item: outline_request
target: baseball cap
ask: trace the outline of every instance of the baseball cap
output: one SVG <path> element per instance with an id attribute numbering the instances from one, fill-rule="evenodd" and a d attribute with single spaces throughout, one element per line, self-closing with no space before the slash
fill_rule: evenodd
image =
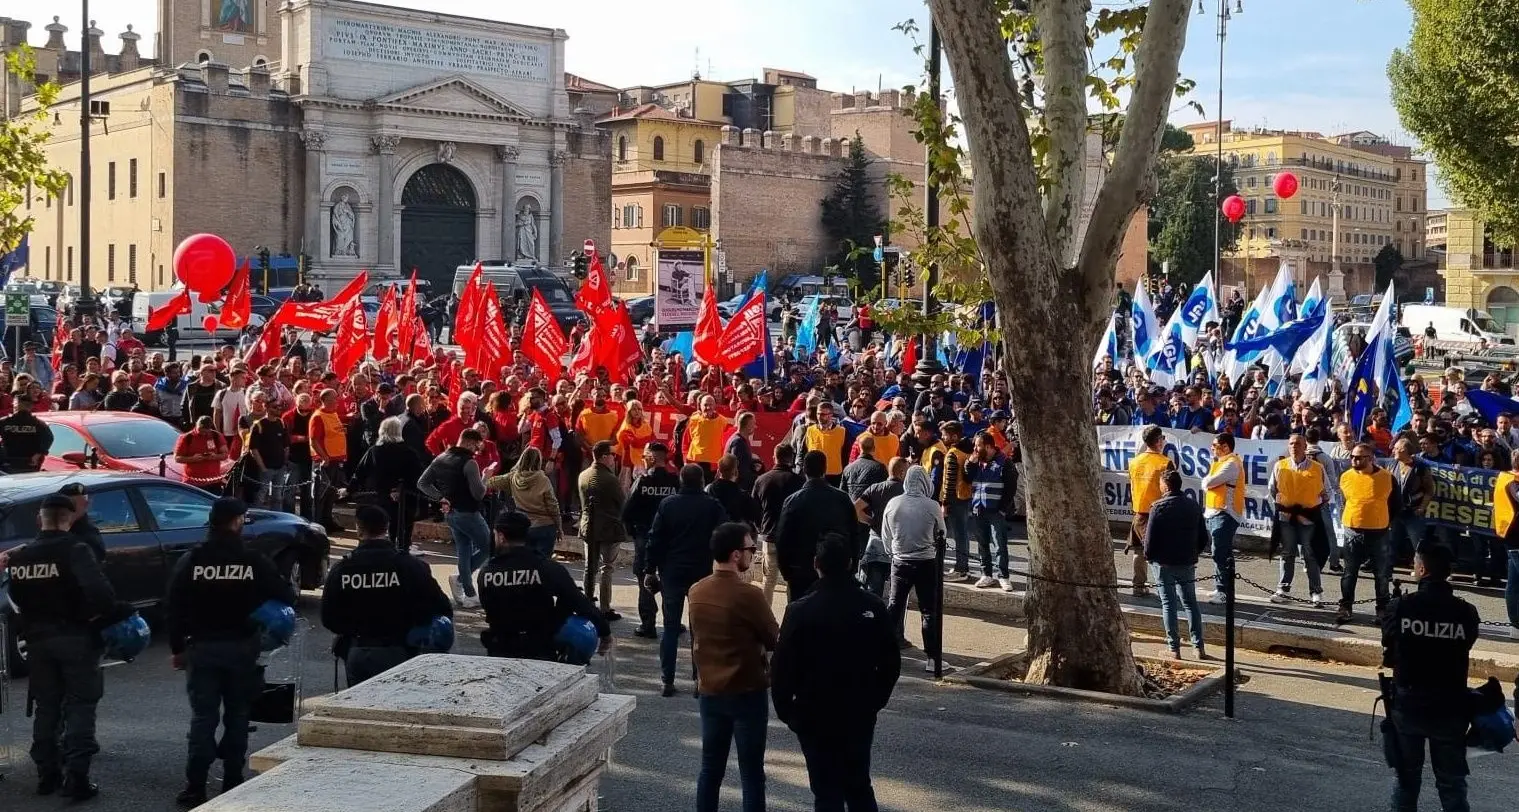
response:
<path id="1" fill-rule="evenodd" d="M 209 524 L 215 526 L 223 524 L 233 518 L 245 515 L 248 509 L 245 503 L 239 499 L 227 497 L 217 499 L 213 504 L 209 514 Z"/>
<path id="2" fill-rule="evenodd" d="M 74 505 L 71 499 L 67 496 L 59 494 L 53 494 L 44 498 L 41 503 L 41 508 L 46 509 L 73 509 Z"/>
<path id="3" fill-rule="evenodd" d="M 57 490 L 57 494 L 66 497 L 82 496 L 86 494 L 86 489 L 81 483 L 74 482 L 65 484 Z"/>
<path id="4" fill-rule="evenodd" d="M 1007 420 L 1011 418 L 1007 411 L 998 409 L 990 412 L 989 420 L 994 422 L 998 420 Z"/>

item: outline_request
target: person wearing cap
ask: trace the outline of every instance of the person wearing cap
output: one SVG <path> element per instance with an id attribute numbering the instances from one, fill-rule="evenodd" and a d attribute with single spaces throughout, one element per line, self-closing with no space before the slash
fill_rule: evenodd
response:
<path id="1" fill-rule="evenodd" d="M 29 392 L 24 392 L 14 398 L 14 413 L 0 419 L 0 456 L 0 461 L 6 471 L 12 474 L 39 471 L 44 459 L 52 447 L 54 436 L 48 425 L 36 418 L 32 412 L 33 398 Z"/>
<path id="2" fill-rule="evenodd" d="M 265 554 L 245 547 L 242 532 L 248 507 L 239 499 L 223 498 L 214 501 L 209 512 L 207 540 L 179 558 L 170 579 L 164 606 L 173 668 L 187 671 L 187 687 L 191 709 L 185 788 L 175 799 L 183 807 L 205 803 L 210 766 L 219 756 L 223 762 L 223 793 L 244 781 L 250 705 L 259 684 L 257 661 L 260 650 L 258 636 L 248 617 L 268 600 L 295 606 L 298 593 Z M 224 726 L 220 743 L 216 735 L 218 721 Z"/>
<path id="3" fill-rule="evenodd" d="M 30 375 L 43 387 L 44 391 L 51 391 L 54 375 L 51 359 L 39 355 L 40 347 L 36 342 L 26 342 L 23 346 L 22 355 L 16 366 L 16 372 Z"/>
<path id="4" fill-rule="evenodd" d="M 478 595 L 488 626 L 480 638 L 489 656 L 544 660 L 556 660 L 558 653 L 554 638 L 571 615 L 585 618 L 595 625 L 600 641 L 600 652 L 605 653 L 612 643 L 611 628 L 591 600 L 579 588 L 562 564 L 541 555 L 526 544 L 531 523 L 526 515 L 516 511 L 505 511 L 497 518 L 494 528 L 495 555 L 477 573 Z"/>
<path id="5" fill-rule="evenodd" d="M 66 529 L 74 518 L 74 504 L 69 496 L 54 494 L 43 498 L 37 519 L 39 531 L 34 541 L 9 551 L 9 599 L 17 610 L 31 671 L 29 693 L 34 704 L 32 758 L 39 772 L 38 793 L 46 796 L 57 792 L 76 801 L 88 800 L 99 792 L 89 777 L 92 756 L 100 749 L 95 737 L 96 707 L 104 692 L 101 661 L 104 652 L 98 630 L 131 614 L 131 605 L 119 603 L 94 551 Z"/>
<path id="6" fill-rule="evenodd" d="M 405 661 L 417 652 L 407 646 L 407 633 L 439 616 L 452 617 L 452 605 L 423 561 L 398 548 L 391 537 L 386 509 L 373 505 L 360 505 L 355 512 L 358 546 L 330 568 L 322 596 L 321 623 L 336 636 L 332 652 L 344 660 L 348 686 L 356 685 Z"/>
<path id="7" fill-rule="evenodd" d="M 69 532 L 92 549 L 96 554 L 98 560 L 104 562 L 106 555 L 106 549 L 101 532 L 88 515 L 88 495 L 84 484 L 72 482 L 62 486 L 57 493 L 70 499 L 74 518 L 69 528 Z"/>

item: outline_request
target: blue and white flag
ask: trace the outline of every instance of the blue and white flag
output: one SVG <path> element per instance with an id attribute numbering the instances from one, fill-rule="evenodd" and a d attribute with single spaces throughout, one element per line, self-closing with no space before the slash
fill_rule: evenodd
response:
<path id="1" fill-rule="evenodd" d="M 1232 347 L 1242 360 L 1252 356 L 1270 366 L 1282 360 L 1285 373 L 1285 361 L 1294 357 L 1299 349 L 1316 331 L 1320 323 L 1327 318 L 1328 312 L 1318 279 L 1316 278 L 1301 308 L 1296 308 L 1297 316 L 1271 330 L 1259 333 L 1257 337 L 1236 342 Z"/>
<path id="2" fill-rule="evenodd" d="M 1392 309 L 1395 298 L 1394 286 L 1390 285 L 1366 335 L 1367 346 L 1356 365 L 1348 390 L 1351 401 L 1351 424 L 1358 437 L 1364 431 L 1372 409 L 1379 405 L 1389 411 L 1391 431 L 1399 431 L 1411 421 L 1412 414 L 1411 405 L 1399 373 L 1393 343 L 1395 327 L 1392 317 Z"/>
<path id="3" fill-rule="evenodd" d="M 1231 381 L 1236 381 L 1249 364 L 1260 359 L 1269 348 L 1258 347 L 1253 343 L 1273 332 L 1284 323 L 1295 320 L 1297 311 L 1294 281 L 1290 270 L 1284 267 L 1280 270 L 1271 286 L 1263 288 L 1244 313 L 1234 333 L 1225 344 L 1229 351 L 1225 365 L 1225 371 Z"/>
<path id="4" fill-rule="evenodd" d="M 1322 306 L 1323 313 L 1326 317 L 1320 318 L 1314 333 L 1297 349 L 1288 372 L 1301 372 L 1299 391 L 1302 397 L 1312 402 L 1321 402 L 1333 373 L 1333 337 L 1334 321 L 1326 316 L 1331 310 L 1329 300 L 1325 299 Z"/>
<path id="5" fill-rule="evenodd" d="M 1136 286 L 1136 291 L 1131 301 L 1131 311 L 1130 315 L 1133 359 L 1134 364 L 1141 369 L 1147 369 L 1149 358 L 1158 347 L 1160 327 L 1148 292 L 1142 279 Z"/>
<path id="6" fill-rule="evenodd" d="M 1221 322 L 1218 299 L 1211 271 L 1197 284 L 1179 310 L 1182 315 L 1181 323 L 1184 340 L 1188 346 L 1194 345 L 1199 334 L 1209 322 Z"/>
<path id="7" fill-rule="evenodd" d="M 10 278 L 15 271 L 29 262 L 29 235 L 23 235 L 21 241 L 17 247 L 11 251 L 0 256 L 0 288 L 9 282 Z"/>
<path id="8" fill-rule="evenodd" d="M 1116 326 L 1116 318 L 1109 317 L 1106 329 L 1097 349 L 1092 362 L 1092 370 L 1099 368 L 1104 357 L 1110 359 L 1114 368 L 1122 371 L 1123 365 L 1123 360 L 1120 354 L 1120 348 Z"/>
<path id="9" fill-rule="evenodd" d="M 1185 378 L 1187 373 L 1187 358 L 1182 314 L 1179 308 L 1169 319 L 1156 344 L 1154 352 L 1149 357 L 1149 378 L 1152 383 L 1169 388 Z"/>
<path id="10" fill-rule="evenodd" d="M 810 358 L 814 356 L 817 348 L 818 330 L 822 298 L 816 297 L 810 301 L 806 310 L 802 314 L 796 337 L 796 346 L 803 357 Z"/>

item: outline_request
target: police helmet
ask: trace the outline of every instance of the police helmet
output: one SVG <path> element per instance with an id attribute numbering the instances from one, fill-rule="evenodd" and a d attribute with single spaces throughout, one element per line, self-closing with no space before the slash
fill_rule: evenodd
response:
<path id="1" fill-rule="evenodd" d="M 258 629 L 261 651 L 269 652 L 288 644 L 293 635 L 295 627 L 295 613 L 293 608 L 279 601 L 270 600 L 263 603 L 250 615 L 250 619 Z"/>
<path id="2" fill-rule="evenodd" d="M 115 660 L 130 661 L 143 652 L 148 646 L 151 640 L 151 631 L 146 621 L 135 612 L 127 618 L 104 628 L 101 632 L 101 640 L 104 645 L 106 658 Z"/>
<path id="3" fill-rule="evenodd" d="M 584 665 L 589 663 L 597 648 L 598 636 L 595 626 L 590 620 L 572 615 L 565 622 L 554 638 L 561 660 L 569 664 Z"/>
<path id="4" fill-rule="evenodd" d="M 449 617 L 440 615 L 435 617 L 427 624 L 415 627 L 408 632 L 407 645 L 424 653 L 447 653 L 452 649 L 455 638 L 454 625 Z"/>

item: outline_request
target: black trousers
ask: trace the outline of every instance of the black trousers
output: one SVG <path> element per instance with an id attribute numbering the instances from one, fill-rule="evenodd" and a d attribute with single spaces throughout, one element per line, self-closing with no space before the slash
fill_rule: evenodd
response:
<path id="1" fill-rule="evenodd" d="M 782 576 L 786 582 L 788 591 L 787 604 L 791 604 L 805 596 L 819 579 L 815 570 L 809 567 L 805 569 L 790 569 L 782 571 Z"/>
<path id="2" fill-rule="evenodd" d="M 916 591 L 920 609 L 924 651 L 931 657 L 938 657 L 941 653 L 941 643 L 938 625 L 935 621 L 941 577 L 937 561 L 931 559 L 920 561 L 893 562 L 888 607 L 894 621 L 899 629 L 903 629 L 909 591 Z"/>
<path id="3" fill-rule="evenodd" d="M 30 675 L 29 689 L 34 704 L 33 739 L 30 754 L 40 774 L 56 774 L 62 771 L 79 774 L 88 774 L 93 755 L 100 751 L 95 733 L 97 705 L 103 695 L 102 648 L 97 636 L 82 633 L 27 634 Z"/>
<path id="4" fill-rule="evenodd" d="M 410 650 L 402 646 L 369 647 L 355 645 L 350 648 L 345 661 L 345 674 L 348 686 L 351 687 L 388 670 L 411 658 Z"/>
<path id="5" fill-rule="evenodd" d="M 187 782 L 193 786 L 204 786 L 211 766 L 218 757 L 224 761 L 224 779 L 242 780 L 247 750 L 250 707 L 254 695 L 261 685 L 257 666 L 258 648 L 256 637 L 242 640 L 214 640 L 192 643 L 187 652 L 187 688 L 191 709 L 186 772 Z M 219 723 L 223 729 L 219 743 L 216 734 Z"/>
<path id="6" fill-rule="evenodd" d="M 634 558 L 632 570 L 638 585 L 638 612 L 640 628 L 651 630 L 656 627 L 658 612 L 658 598 L 656 593 L 649 591 L 644 584 L 644 576 L 652 571 L 647 564 L 647 538 L 645 533 L 639 533 L 634 536 Z M 592 565 L 588 561 L 587 568 Z"/>
<path id="7" fill-rule="evenodd" d="M 1466 777 L 1469 771 L 1466 759 L 1465 732 L 1467 725 L 1466 718 L 1429 717 L 1394 709 L 1390 715 L 1394 725 L 1399 766 L 1395 769 L 1396 777 L 1392 798 L 1392 809 L 1396 812 L 1417 812 L 1427 744 L 1436 789 L 1443 812 L 1469 812 Z"/>
<path id="8" fill-rule="evenodd" d="M 401 552 L 411 549 L 415 512 L 413 508 L 413 497 L 403 491 L 399 500 L 392 499 L 389 494 L 379 494 L 378 498 L 389 519 L 389 535 L 391 540 Z"/>
<path id="9" fill-rule="evenodd" d="M 805 759 L 816 812 L 877 812 L 878 808 L 870 777 L 870 768 L 875 716 L 854 720 L 829 720 L 797 729 L 797 736 Z"/>

